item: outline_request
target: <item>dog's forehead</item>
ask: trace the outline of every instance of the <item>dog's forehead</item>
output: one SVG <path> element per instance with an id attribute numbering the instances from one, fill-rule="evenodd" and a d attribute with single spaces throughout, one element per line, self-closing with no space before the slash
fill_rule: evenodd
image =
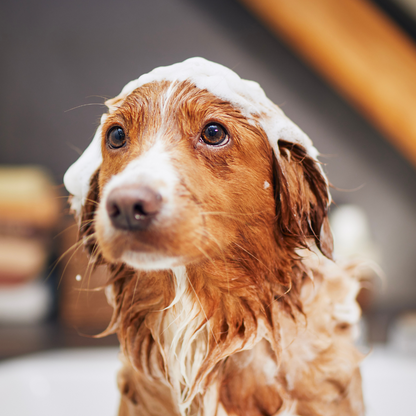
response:
<path id="1" fill-rule="evenodd" d="M 111 106 L 115 103 L 121 103 L 134 91 L 148 83 L 171 81 L 170 85 L 183 81 L 188 81 L 201 90 L 206 90 L 222 100 L 227 101 L 240 110 L 246 118 L 254 123 L 259 123 L 265 132 L 276 157 L 279 157 L 278 141 L 283 140 L 302 145 L 312 157 L 316 158 L 318 153 L 309 138 L 301 129 L 285 116 L 282 110 L 269 100 L 258 83 L 242 79 L 233 71 L 219 64 L 208 61 L 202 58 L 191 58 L 186 61 L 169 66 L 157 68 L 128 83 L 117 97 L 107 102 L 111 113 Z M 73 195 L 72 208 L 79 213 L 88 193 L 90 180 L 95 171 L 99 168 L 102 162 L 101 145 L 102 126 L 108 116 L 108 112 L 101 117 L 101 122 L 91 143 L 77 161 L 69 168 L 64 177 L 64 184 L 69 193 Z"/>
<path id="2" fill-rule="evenodd" d="M 136 123 L 140 114 L 140 122 L 146 121 L 160 121 L 174 123 L 177 119 L 178 115 L 184 116 L 185 114 L 191 116 L 189 120 L 185 116 L 184 121 L 193 121 L 198 123 L 200 120 L 195 119 L 191 115 L 199 115 L 203 118 L 207 118 L 209 114 L 214 113 L 217 115 L 221 114 L 231 116 L 234 114 L 241 114 L 241 110 L 231 103 L 215 95 L 206 89 L 202 89 L 198 87 L 192 82 L 188 80 L 182 81 L 153 81 L 143 85 L 135 89 L 124 97 L 118 96 L 107 101 L 106 104 L 109 108 L 110 117 L 106 120 L 110 125 L 114 122 L 113 117 L 118 118 L 131 123 Z"/>

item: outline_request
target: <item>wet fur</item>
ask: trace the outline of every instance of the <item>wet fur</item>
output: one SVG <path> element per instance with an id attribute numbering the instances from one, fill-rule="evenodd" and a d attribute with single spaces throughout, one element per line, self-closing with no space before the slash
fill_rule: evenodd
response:
<path id="1" fill-rule="evenodd" d="M 245 416 L 276 415 L 363 415 L 363 409 L 359 365 L 361 358 L 352 343 L 354 323 L 344 321 L 336 315 L 336 305 L 341 304 L 360 286 L 353 272 L 341 268 L 331 261 L 332 241 L 327 218 L 329 201 L 328 186 L 318 163 L 298 144 L 279 141 L 280 158 L 274 156 L 265 133 L 258 124 L 245 118 L 238 109 L 189 83 L 158 82 L 144 85 L 125 98 L 121 97 L 108 102 L 110 113 L 103 127 L 103 133 L 114 125 L 122 125 L 129 137 L 128 146 L 117 153 L 108 150 L 103 136 L 103 163 L 91 179 L 89 194 L 80 216 L 80 234 L 95 264 L 106 263 L 113 274 L 107 288 L 108 301 L 114 306 L 114 315 L 106 333 L 118 333 L 124 366 L 119 375 L 119 385 L 122 396 L 120 410 L 121 416 L 174 415 L 226 415 Z M 179 214 L 171 221 L 137 238 L 123 234 L 108 238 L 98 211 L 106 184 L 132 161 L 149 151 L 161 137 L 179 177 L 174 202 Z M 119 260 L 120 252 L 126 248 L 161 252 L 169 256 L 180 256 L 183 262 L 168 270 L 152 271 L 135 270 Z M 201 144 L 199 138 L 202 127 L 212 119 L 225 125 L 233 141 L 226 149 L 213 149 Z M 265 181 L 272 185 L 265 190 Z"/>

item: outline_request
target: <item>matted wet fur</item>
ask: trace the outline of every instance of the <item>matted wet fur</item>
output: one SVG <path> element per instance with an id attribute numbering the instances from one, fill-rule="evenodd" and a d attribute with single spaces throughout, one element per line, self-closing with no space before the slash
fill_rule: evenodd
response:
<path id="1" fill-rule="evenodd" d="M 317 161 L 299 144 L 279 141 L 280 156 L 276 158 L 261 125 L 253 125 L 231 104 L 185 81 L 147 83 L 123 99 L 118 98 L 108 101 L 110 112 L 102 128 L 102 164 L 91 179 L 89 194 L 80 214 L 80 234 L 94 262 L 107 264 L 112 273 L 107 289 L 108 298 L 114 309 L 113 318 L 106 333 L 118 333 L 124 366 L 118 380 L 122 396 L 119 415 L 123 416 L 224 415 L 246 416 L 275 415 L 327 416 L 360 415 L 364 414 L 359 367 L 362 358 L 352 341 L 359 311 L 355 298 L 360 286 L 353 270 L 344 270 L 331 260 L 332 240 L 327 217 L 329 201 L 328 184 Z M 124 177 L 130 184 L 143 181 L 155 187 L 167 187 L 162 201 L 167 210 L 148 230 L 136 231 L 111 229 L 105 205 L 109 190 L 123 183 Z M 214 147 L 201 142 L 201 130 L 212 121 L 225 127 L 230 139 L 226 146 Z M 118 125 L 126 132 L 127 144 L 119 149 L 110 149 L 106 142 L 107 132 Z M 122 172 L 134 171 L 140 169 L 136 180 Z M 153 179 L 159 169 L 166 171 Z"/>

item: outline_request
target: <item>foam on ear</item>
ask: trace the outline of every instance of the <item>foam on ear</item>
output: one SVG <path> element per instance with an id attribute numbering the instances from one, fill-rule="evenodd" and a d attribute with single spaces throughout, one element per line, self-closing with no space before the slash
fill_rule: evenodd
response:
<path id="1" fill-rule="evenodd" d="M 278 141 L 282 140 L 301 145 L 312 158 L 316 159 L 318 153 L 308 136 L 295 124 L 287 118 L 281 109 L 268 99 L 263 90 L 258 83 L 242 79 L 233 71 L 219 64 L 211 62 L 202 58 L 197 57 L 188 59 L 183 62 L 164 67 L 160 67 L 128 83 L 117 97 L 110 99 L 106 103 L 111 113 L 121 104 L 126 97 L 136 89 L 145 84 L 156 81 L 189 81 L 195 84 L 198 88 L 207 90 L 218 97 L 233 104 L 253 125 L 258 123 L 264 130 L 277 159 L 279 159 L 279 150 Z M 101 145 L 101 125 L 105 121 L 106 113 L 101 119 L 101 123 L 91 143 L 82 155 L 68 170 L 64 177 L 64 185 L 73 196 L 72 207 L 75 211 L 79 212 L 88 193 L 90 179 L 92 175 L 102 162 Z"/>
<path id="2" fill-rule="evenodd" d="M 78 215 L 81 211 L 82 205 L 84 205 L 89 191 L 90 181 L 93 174 L 100 166 L 102 162 L 101 143 L 102 128 L 101 127 L 107 117 L 107 114 L 103 114 L 100 125 L 97 130 L 90 144 L 74 164 L 72 164 L 65 174 L 63 179 L 65 187 L 72 196 L 71 203 L 71 209 L 75 211 Z"/>

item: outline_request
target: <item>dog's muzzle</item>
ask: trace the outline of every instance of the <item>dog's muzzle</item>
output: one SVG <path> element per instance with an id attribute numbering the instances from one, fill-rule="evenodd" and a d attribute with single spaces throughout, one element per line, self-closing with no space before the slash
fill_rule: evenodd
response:
<path id="1" fill-rule="evenodd" d="M 111 191 L 107 198 L 106 205 L 107 212 L 113 226 L 118 229 L 137 231 L 147 229 L 160 211 L 162 204 L 162 196 L 157 192 L 146 186 L 136 186 L 134 187 L 124 187 L 115 189 Z"/>

